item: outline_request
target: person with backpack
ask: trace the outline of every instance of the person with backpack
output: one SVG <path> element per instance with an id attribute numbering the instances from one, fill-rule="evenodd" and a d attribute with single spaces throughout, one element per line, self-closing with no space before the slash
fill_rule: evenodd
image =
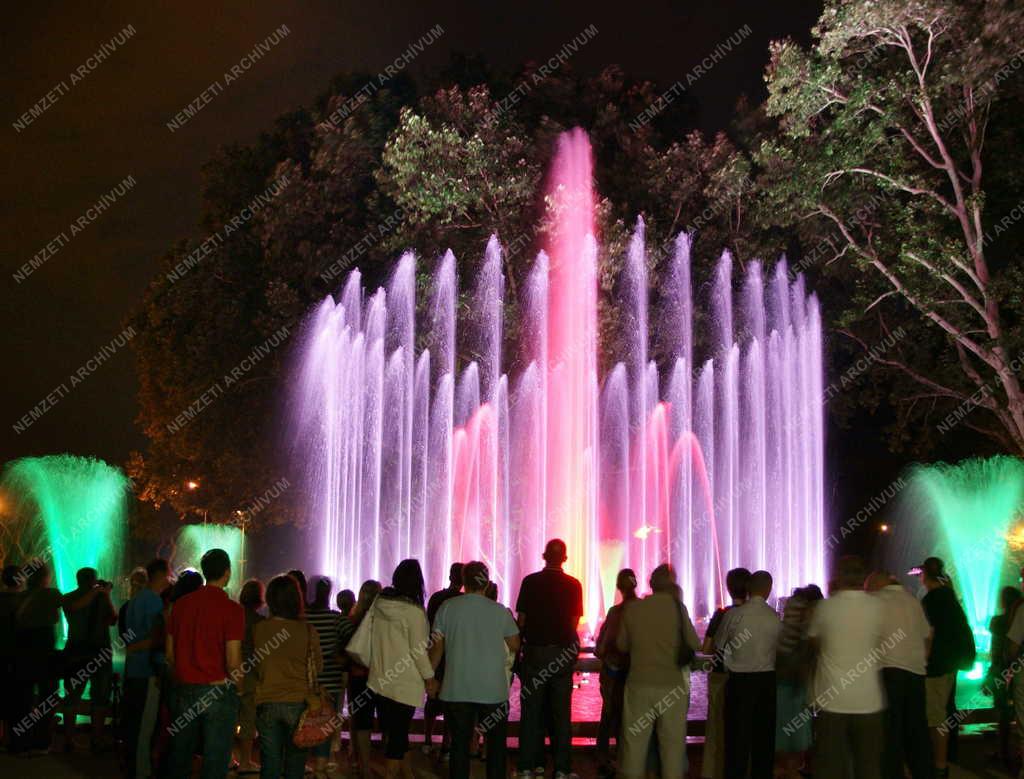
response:
<path id="1" fill-rule="evenodd" d="M 949 734 L 952 722 L 949 711 L 957 671 L 972 668 L 976 656 L 973 635 L 965 614 L 945 574 L 943 560 L 930 556 L 920 567 L 921 582 L 927 591 L 922 600 L 922 605 L 932 630 L 932 637 L 926 670 L 926 708 L 928 724 L 932 734 L 933 756 L 936 779 L 944 779 L 949 776 L 948 758 Z"/>
<path id="2" fill-rule="evenodd" d="M 690 689 L 690 666 L 701 645 L 685 605 L 681 602 L 674 569 L 669 564 L 661 564 L 652 571 L 649 582 L 653 594 L 641 599 L 633 599 L 624 607 L 616 638 L 617 651 L 630 654 L 630 664 L 624 691 L 620 772 L 625 779 L 639 779 L 644 776 L 652 736 L 656 731 L 662 776 L 678 779 L 686 775 L 686 736 Z"/>

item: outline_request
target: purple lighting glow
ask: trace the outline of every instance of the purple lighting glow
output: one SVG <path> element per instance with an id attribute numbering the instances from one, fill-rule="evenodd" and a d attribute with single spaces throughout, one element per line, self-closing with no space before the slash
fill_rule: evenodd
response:
<path id="1" fill-rule="evenodd" d="M 711 280 L 708 358 L 696 364 L 689 236 L 678 236 L 660 286 L 667 315 L 650 322 L 644 224 L 640 220 L 626 255 L 620 312 L 629 324 L 628 353 L 602 378 L 597 373 L 597 251 L 589 142 L 581 129 L 560 137 L 548 189 L 558 223 L 528 275 L 520 300 L 526 367 L 512 380 L 502 371 L 504 282 L 498 238 L 490 240 L 471 297 L 475 360 L 462 364 L 456 357 L 456 263 L 450 251 L 438 262 L 419 340 L 416 336 L 416 258 L 402 256 L 386 288 L 367 295 L 358 270 L 352 271 L 338 296 L 328 296 L 311 314 L 301 334 L 293 385 L 291 431 L 309 513 L 319 531 L 322 571 L 352 587 L 367 578 L 385 578 L 403 557 L 419 557 L 430 584 L 440 583 L 454 559 L 487 561 L 505 599 L 514 599 L 521 577 L 538 567 L 545 540 L 561 536 L 569 545 L 567 569 L 584 582 L 586 620 L 592 627 L 613 601 L 615 571 L 629 565 L 644 582 L 654 566 L 668 559 L 676 566 L 691 613 L 702 618 L 724 600 L 723 572 L 738 565 L 772 571 L 778 595 L 809 582 L 823 582 L 824 542 L 822 334 L 818 301 L 805 293 L 802 276 L 791 282 L 784 259 L 766 276 L 759 262 L 748 262 L 734 309 L 732 257 L 724 253 Z M 647 351 L 651 326 L 659 328 L 674 357 L 666 364 L 654 364 Z"/>

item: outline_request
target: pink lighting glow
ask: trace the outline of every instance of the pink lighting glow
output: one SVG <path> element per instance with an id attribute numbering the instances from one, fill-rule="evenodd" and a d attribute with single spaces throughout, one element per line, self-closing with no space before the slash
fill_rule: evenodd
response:
<path id="1" fill-rule="evenodd" d="M 513 602 L 522 576 L 540 567 L 544 542 L 559 536 L 569 545 L 568 570 L 584 582 L 586 622 L 592 627 L 614 600 L 614 575 L 623 565 L 634 568 L 643 586 L 655 565 L 668 560 L 677 567 L 685 599 L 696 617 L 705 617 L 724 600 L 724 572 L 731 567 L 766 568 L 775 574 L 777 595 L 824 577 L 824 521 L 821 324 L 816 298 L 805 294 L 802 276 L 791 281 L 784 259 L 767 275 L 759 262 L 748 262 L 739 290 L 733 291 L 733 259 L 725 253 L 711 277 L 706 316 L 709 333 L 702 360 L 696 361 L 689 236 L 679 235 L 660 273 L 657 318 L 650 317 L 644 224 L 639 220 L 626 255 L 618 304 L 627 347 L 604 377 L 598 375 L 597 253 L 590 145 L 582 129 L 560 136 L 547 188 L 554 226 L 520 289 L 518 304 L 524 368 L 511 379 L 503 371 L 505 283 L 500 242 L 493 236 L 473 282 L 469 339 L 474 360 L 462 363 L 456 356 L 456 262 L 450 251 L 436 265 L 430 300 L 416 319 L 416 258 L 402 256 L 386 288 L 367 295 L 358 269 L 311 313 L 300 338 L 291 397 L 292 454 L 315 531 L 321 571 L 350 587 L 368 578 L 385 579 L 403 557 L 419 557 L 431 588 L 444 582 L 451 561 L 487 561 L 504 601 Z M 652 327 L 670 347 L 664 365 L 650 359 L 648 346 Z"/>

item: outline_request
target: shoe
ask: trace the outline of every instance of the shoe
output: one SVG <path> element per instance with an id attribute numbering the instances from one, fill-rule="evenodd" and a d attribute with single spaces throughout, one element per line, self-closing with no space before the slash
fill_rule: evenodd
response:
<path id="1" fill-rule="evenodd" d="M 521 770 L 515 772 L 515 779 L 533 779 L 533 772 L 529 770 Z"/>
<path id="2" fill-rule="evenodd" d="M 577 773 L 571 772 L 567 773 L 563 772 L 556 772 L 554 776 L 557 779 L 580 779 Z"/>

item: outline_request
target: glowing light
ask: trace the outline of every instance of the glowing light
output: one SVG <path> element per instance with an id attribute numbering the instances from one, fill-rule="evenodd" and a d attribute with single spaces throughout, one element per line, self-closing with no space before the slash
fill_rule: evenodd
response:
<path id="1" fill-rule="evenodd" d="M 203 554 L 210 549 L 219 548 L 227 551 L 232 567 L 232 574 L 228 590 L 232 593 L 237 593 L 241 586 L 241 564 L 245 557 L 245 536 L 240 528 L 228 525 L 207 524 L 185 525 L 179 531 L 174 559 L 170 561 L 173 567 L 179 572 L 187 568 L 201 570 L 200 564 Z"/>
<path id="2" fill-rule="evenodd" d="M 76 588 L 75 572 L 84 567 L 94 567 L 101 578 L 116 579 L 121 572 L 127 532 L 127 513 L 131 482 L 120 469 L 96 459 L 69 455 L 57 455 L 35 458 L 25 458 L 8 463 L 4 468 L 2 482 L 26 557 L 37 556 L 52 564 L 54 577 L 53 586 L 65 593 Z M 61 641 L 65 634 L 62 620 Z"/>
<path id="3" fill-rule="evenodd" d="M 694 304 L 689 235 L 677 235 L 659 275 L 659 317 L 648 316 L 652 294 L 644 222 L 639 218 L 621 264 L 617 345 L 621 347 L 606 375 L 598 372 L 598 258 L 591 150 L 585 133 L 578 129 L 560 135 L 547 185 L 544 249 L 517 285 L 516 360 L 503 359 L 508 340 L 503 249 L 494 235 L 480 261 L 470 260 L 472 289 L 460 290 L 451 251 L 436 265 L 429 301 L 416 300 L 424 274 L 411 252 L 401 257 L 385 287 L 368 291 L 358 270 L 312 311 L 305 325 L 289 386 L 289 432 L 323 572 L 344 582 L 385 577 L 406 556 L 420 559 L 429 585 L 442 582 L 452 561 L 484 560 L 507 602 L 514 602 L 522 576 L 539 568 L 545 541 L 562 537 L 568 548 L 566 570 L 583 581 L 583 630 L 593 630 L 615 598 L 615 572 L 628 565 L 643 583 L 660 563 L 673 563 L 693 618 L 704 619 L 725 601 L 724 571 L 736 564 L 773 571 L 777 593 L 824 579 L 824 450 L 821 316 L 817 300 L 782 259 L 770 271 L 759 262 L 746 263 L 742 284 L 733 284 L 733 258 L 724 252 L 707 289 L 707 316 Z M 695 365 L 695 322 L 708 322 L 706 360 Z M 511 377 L 501 371 L 513 362 L 522 369 Z"/>
<path id="4" fill-rule="evenodd" d="M 953 587 L 961 601 L 974 634 L 979 656 L 988 652 L 992 640 L 987 627 L 991 615 L 997 611 L 1000 585 L 1017 582 L 1019 573 L 1007 553 L 1024 540 L 1019 521 L 1024 503 L 1024 461 L 1007 455 L 985 459 L 969 459 L 959 463 L 919 466 L 910 471 L 899 507 L 908 531 L 893 537 L 896 542 L 890 550 L 890 570 L 905 570 L 932 555 L 943 559 Z M 975 678 L 979 665 L 967 673 L 969 678 Z"/>
<path id="5" fill-rule="evenodd" d="M 186 482 L 186 486 L 188 490 L 192 491 L 196 490 L 200 486 L 198 482 L 194 480 L 190 480 Z"/>
<path id="6" fill-rule="evenodd" d="M 888 533 L 890 528 L 888 524 L 881 524 L 879 527 L 879 531 L 882 533 Z"/>

